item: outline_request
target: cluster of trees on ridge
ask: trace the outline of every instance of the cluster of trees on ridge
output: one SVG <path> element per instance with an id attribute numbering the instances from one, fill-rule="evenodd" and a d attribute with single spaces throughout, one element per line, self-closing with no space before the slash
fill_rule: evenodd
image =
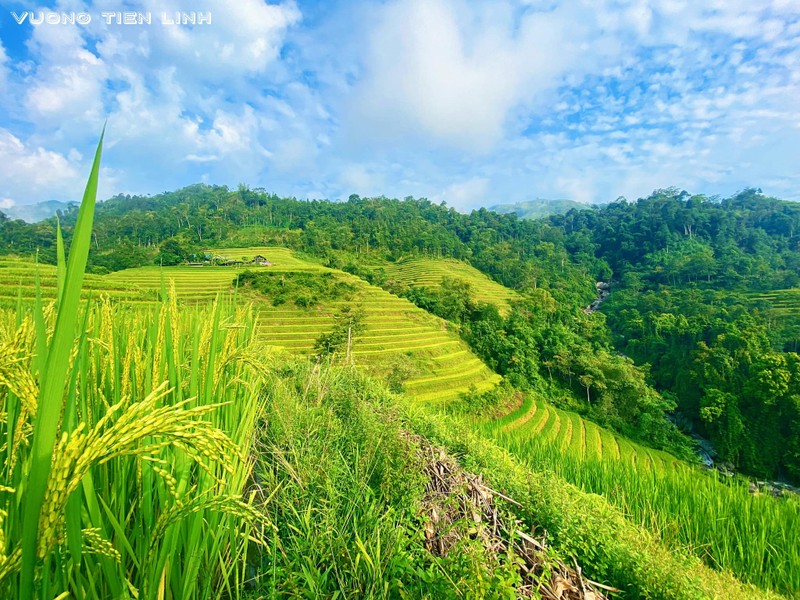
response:
<path id="1" fill-rule="evenodd" d="M 151 197 L 118 196 L 98 205 L 90 267 L 99 272 L 155 263 L 174 264 L 207 247 L 276 244 L 306 252 L 333 266 L 357 272 L 364 263 L 415 256 L 450 257 L 465 260 L 503 284 L 521 291 L 527 298 L 504 317 L 489 307 L 466 306 L 445 318 L 461 324 L 463 335 L 486 361 L 519 387 L 540 386 L 553 396 L 636 438 L 680 451 L 681 445 L 664 414 L 712 439 L 721 459 L 756 475 L 800 477 L 800 378 L 796 351 L 800 329 L 800 313 L 776 321 L 755 307 L 752 293 L 800 286 L 800 205 L 769 198 L 752 189 L 725 199 L 692 196 L 676 189 L 661 190 L 637 202 L 618 201 L 602 208 L 578 210 L 540 220 L 526 220 L 481 209 L 466 215 L 425 199 L 350 198 L 347 202 L 299 201 L 241 187 L 197 185 Z M 42 261 L 55 256 L 51 221 L 30 225 L 0 217 L 0 252 L 30 253 L 38 248 Z M 612 294 L 599 313 L 587 314 L 582 309 L 593 300 L 596 280 L 613 281 Z M 402 291 L 435 313 L 437 300 L 423 297 L 432 291 Z M 68 244 L 75 215 L 69 210 L 61 216 Z M 360 273 L 381 285 L 379 273 Z"/>

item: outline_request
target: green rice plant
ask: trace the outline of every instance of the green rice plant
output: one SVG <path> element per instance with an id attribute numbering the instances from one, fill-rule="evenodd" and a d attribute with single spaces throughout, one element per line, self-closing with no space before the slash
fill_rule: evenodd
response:
<path id="1" fill-rule="evenodd" d="M 530 423 L 530 427 L 526 428 L 526 432 L 530 430 L 530 435 L 534 436 L 539 436 L 551 422 L 554 414 L 554 409 L 545 404 L 539 405 L 540 416 L 533 419 Z"/>
<path id="2" fill-rule="evenodd" d="M 518 409 L 502 417 L 479 423 L 479 427 L 489 435 L 498 430 L 507 431 L 517 431 L 524 435 L 530 435 L 540 421 L 547 418 L 548 414 L 546 408 L 536 402 L 534 397 L 530 395 L 526 395 L 522 403 Z"/>
<path id="3" fill-rule="evenodd" d="M 602 428 L 600 431 L 600 435 L 602 446 L 602 451 L 603 457 L 607 460 L 620 459 L 620 451 L 617 440 L 617 436 L 613 433 L 606 429 Z"/>
<path id="4" fill-rule="evenodd" d="M 501 428 L 506 431 L 514 429 L 518 429 L 527 423 L 537 414 L 538 408 L 531 395 L 525 395 L 521 404 L 517 409 L 497 419 L 492 420 L 489 425 L 492 429 Z"/>
<path id="5" fill-rule="evenodd" d="M 572 437 L 573 435 L 572 422 L 568 415 L 562 415 L 560 418 L 560 427 L 555 439 L 560 439 L 560 446 L 563 451 L 567 451 L 571 447 Z"/>
<path id="6" fill-rule="evenodd" d="M 605 452 L 613 441 L 615 453 L 618 447 L 609 435 L 603 436 L 604 450 L 602 455 L 591 453 L 584 457 L 571 452 L 564 452 L 560 441 L 542 436 L 522 436 L 516 431 L 498 431 L 493 435 L 497 441 L 537 471 L 550 471 L 588 492 L 600 494 L 622 511 L 628 519 L 654 532 L 667 544 L 689 548 L 710 566 L 731 571 L 742 580 L 789 595 L 800 593 L 800 551 L 795 530 L 800 518 L 800 501 L 792 497 L 775 499 L 767 495 L 753 495 L 745 483 L 720 480 L 715 471 L 707 473 L 696 467 L 678 463 L 666 463 L 646 450 L 642 456 L 652 455 L 652 460 L 633 459 L 626 448 L 635 449 L 630 443 L 619 444 L 624 453 L 623 460 L 611 460 Z"/>
<path id="7" fill-rule="evenodd" d="M 538 432 L 537 437 L 547 441 L 547 442 L 556 444 L 558 439 L 559 434 L 561 427 L 561 420 L 559 414 L 555 409 L 548 407 L 549 416 L 543 428 Z"/>
<path id="8" fill-rule="evenodd" d="M 126 595 L 131 589 L 143 594 L 161 589 L 169 597 L 216 597 L 220 585 L 230 586 L 234 596 L 241 592 L 247 540 L 241 534 L 260 520 L 246 494 L 251 464 L 250 449 L 255 424 L 262 406 L 260 390 L 265 373 L 255 349 L 253 315 L 221 306 L 179 314 L 174 303 L 138 313 L 106 302 L 87 310 L 86 331 L 74 348 L 65 406 L 76 407 L 66 411 L 60 439 L 56 446 L 37 541 L 36 588 L 40 597 L 48 596 L 47 590 L 67 590 L 88 598 Z M 20 407 L 22 399 L 34 397 L 36 383 L 30 372 L 36 333 L 29 315 L 19 329 L 5 328 L 12 319 L 6 316 L 0 337 L 15 362 L 3 369 L 0 394 L 6 408 Z M 6 442 L 3 480 L 7 490 L 25 490 L 14 479 L 25 456 L 25 420 L 5 419 L 3 435 Z M 0 580 L 1 589 L 13 589 L 17 571 L 15 545 L 18 541 L 14 496 L 5 498 L 3 532 L 11 550 Z M 79 500 L 78 521 L 70 523 L 69 502 Z"/>
<path id="9" fill-rule="evenodd" d="M 583 457 L 585 453 L 585 429 L 584 420 L 580 418 L 580 416 L 574 413 L 569 413 L 569 419 L 571 423 L 571 439 L 569 445 L 565 450 L 578 457 Z"/>
<path id="10" fill-rule="evenodd" d="M 265 517 L 256 508 L 260 495 L 249 491 L 252 461 L 250 454 L 254 429 L 263 406 L 262 386 L 270 375 L 261 364 L 252 311 L 219 302 L 195 311 L 179 311 L 174 294 L 159 305 L 139 310 L 109 302 L 81 302 L 81 288 L 89 243 L 101 148 L 99 144 L 65 267 L 63 240 L 57 230 L 59 260 L 55 303 L 45 305 L 38 291 L 33 308 L 19 302 L 15 310 L 0 310 L 0 596 L 24 598 L 199 598 L 240 596 L 246 579 L 245 560 L 249 544 L 260 539 Z"/>
<path id="11" fill-rule="evenodd" d="M 627 440 L 619 436 L 616 436 L 616 440 L 620 455 L 620 460 L 633 464 L 636 462 L 637 453 L 633 445 Z"/>
<path id="12" fill-rule="evenodd" d="M 603 457 L 603 452 L 602 441 L 600 428 L 593 423 L 585 421 L 584 425 L 586 437 L 586 450 L 584 454 L 586 456 L 592 456 Z"/>
<path id="13" fill-rule="evenodd" d="M 41 511 L 47 487 L 58 427 L 67 372 L 78 316 L 78 306 L 88 254 L 96 197 L 102 146 L 101 136 L 75 227 L 75 234 L 65 274 L 59 276 L 59 308 L 51 342 L 47 347 L 45 356 L 38 361 L 44 366 L 40 379 L 40 389 L 32 422 L 32 434 L 29 473 L 25 486 L 26 490 L 20 561 L 20 595 L 23 599 L 32 597 L 37 545 L 40 532 Z M 64 269 L 64 257 L 63 244 L 59 227 L 58 240 L 59 273 Z M 37 310 L 37 316 L 41 322 L 41 310 Z"/>

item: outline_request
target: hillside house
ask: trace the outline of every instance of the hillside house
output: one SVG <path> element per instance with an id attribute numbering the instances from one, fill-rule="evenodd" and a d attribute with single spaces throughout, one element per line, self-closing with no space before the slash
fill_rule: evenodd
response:
<path id="1" fill-rule="evenodd" d="M 260 266 L 272 266 L 272 263 L 263 256 L 261 255 L 256 255 L 252 260 L 252 264 Z"/>

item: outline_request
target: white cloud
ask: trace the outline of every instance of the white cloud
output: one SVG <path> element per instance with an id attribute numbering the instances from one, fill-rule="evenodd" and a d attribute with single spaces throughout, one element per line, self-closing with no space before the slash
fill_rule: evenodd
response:
<path id="1" fill-rule="evenodd" d="M 34 27 L 28 44 L 31 54 L 37 58 L 38 68 L 26 80 L 25 108 L 40 122 L 50 125 L 68 122 L 76 119 L 82 122 L 88 120 L 96 122 L 102 118 L 103 110 L 102 97 L 108 74 L 106 66 L 98 56 L 87 50 L 81 26 L 51 26 L 43 25 Z"/>
<path id="2" fill-rule="evenodd" d="M 36 145 L 24 142 L 6 129 L 0 129 L 0 195 L 16 198 L 23 204 L 46 199 L 78 199 L 84 183 L 74 165 L 63 155 Z"/>
<path id="3" fill-rule="evenodd" d="M 215 155 L 206 155 L 190 154 L 185 157 L 185 160 L 192 162 L 202 163 L 207 162 L 212 162 L 220 159 Z"/>
<path id="4" fill-rule="evenodd" d="M 11 62 L 0 38 L 0 114 L 5 113 L 10 116 L 18 110 L 16 89 L 12 85 L 13 78 L 11 70 Z M 0 119 L 0 128 L 3 124 L 2 119 Z"/>
<path id="5" fill-rule="evenodd" d="M 364 165 L 358 164 L 345 165 L 342 170 L 339 181 L 342 189 L 348 191 L 348 195 L 354 193 L 365 196 L 379 195 L 378 189 L 383 181 L 382 177 L 374 172 L 370 172 L 370 169 Z"/>
<path id="6" fill-rule="evenodd" d="M 7 76 L 7 66 L 8 58 L 1 40 L 0 41 L 0 89 L 5 89 Z"/>
<path id="7" fill-rule="evenodd" d="M 36 82 L 28 93 L 28 107 L 36 114 L 61 120 L 75 116 L 79 116 L 92 112 L 97 115 L 102 114 L 101 96 L 105 81 L 102 61 L 88 51 L 83 51 L 76 54 L 75 61 L 67 65 L 55 65 L 43 72 L 37 73 Z"/>
<path id="8" fill-rule="evenodd" d="M 17 205 L 16 203 L 13 199 L 9 198 L 0 198 L 0 210 L 10 209 Z"/>
<path id="9" fill-rule="evenodd" d="M 269 154 L 272 159 L 272 166 L 278 171 L 284 173 L 296 173 L 304 168 L 309 168 L 313 166 L 317 153 L 317 146 L 313 141 L 298 137 L 291 138 L 291 137 L 275 143 L 274 151 Z"/>
<path id="10" fill-rule="evenodd" d="M 628 21 L 634 28 L 639 37 L 645 37 L 650 32 L 653 18 L 653 11 L 646 2 L 640 1 L 633 5 L 626 11 L 625 15 Z"/>
<path id="11" fill-rule="evenodd" d="M 276 61 L 288 29 L 301 21 L 301 14 L 294 1 L 273 4 L 260 0 L 238 0 L 234 2 L 223 0 L 208 0 L 193 8 L 211 14 L 212 23 L 192 27 L 161 25 L 161 13 L 173 14 L 187 8 L 184 3 L 173 0 L 141 0 L 135 8 L 152 13 L 154 23 L 148 30 L 137 27 L 111 27 L 101 24 L 96 29 L 102 40 L 98 48 L 102 55 L 125 60 L 130 64 L 137 64 L 141 70 L 171 66 L 176 66 L 180 74 L 179 78 L 184 86 L 193 88 L 198 84 L 212 82 L 240 86 L 242 78 L 262 76 Z M 130 49 L 139 50 L 131 56 Z"/>
<path id="12" fill-rule="evenodd" d="M 29 56 L 11 68 L 0 44 L 0 99 L 10 118 L 0 115 L 1 159 L 32 178 L 30 164 L 47 167 L 59 177 L 24 187 L 6 179 L 10 167 L 0 166 L 0 195 L 26 202 L 79 193 L 97 135 L 106 117 L 109 122 L 101 193 L 156 192 L 196 182 L 262 185 L 286 195 L 344 197 L 351 193 L 426 196 L 467 210 L 482 202 L 556 196 L 598 201 L 646 195 L 655 187 L 675 185 L 711 193 L 730 193 L 743 186 L 770 182 L 786 197 L 799 197 L 790 160 L 800 143 L 800 7 L 795 0 L 753 3 L 742 0 L 713 0 L 704 4 L 682 0 L 571 0 L 545 7 L 542 2 L 442 0 L 367 0 L 331 5 L 317 15 L 302 16 L 295 2 L 207 0 L 201 10 L 212 11 L 213 25 L 190 28 L 154 26 L 105 26 L 97 18 L 89 28 L 37 27 L 28 44 Z M 154 12 L 187 8 L 174 0 L 137 0 L 127 8 Z M 87 10 L 117 10 L 106 0 L 97 0 Z M 63 0 L 59 6 L 79 7 L 79 1 Z"/>
<path id="13" fill-rule="evenodd" d="M 485 205 L 492 204 L 489 197 L 490 191 L 490 179 L 483 177 L 473 177 L 466 180 L 453 183 L 449 185 L 438 193 L 429 198 L 436 203 L 445 202 L 450 206 L 460 210 L 465 210 L 480 205 Z"/>
<path id="14" fill-rule="evenodd" d="M 206 177 L 237 181 L 258 179 L 272 154 L 267 146 L 298 135 L 285 133 L 286 112 L 294 109 L 286 103 L 280 115 L 277 105 L 263 106 L 269 100 L 263 89 L 272 77 L 287 31 L 301 20 L 300 12 L 293 1 L 271 4 L 261 0 L 245 0 L 235 3 L 213 0 L 204 3 L 201 10 L 212 13 L 212 24 L 193 27 L 159 25 L 161 12 L 187 8 L 172 0 L 143 0 L 125 8 L 153 12 L 153 25 L 136 26 L 107 25 L 97 17 L 89 27 L 34 26 L 27 48 L 33 61 L 30 71 L 18 78 L 25 90 L 23 104 L 17 100 L 15 108 L 31 122 L 29 141 L 66 155 L 77 146 L 84 150 L 94 143 L 104 121 L 109 120 L 105 159 L 126 189 L 135 191 L 142 181 L 157 182 L 157 189 L 185 184 L 196 178 L 193 168 L 204 168 Z M 87 7 L 68 6 L 99 14 L 100 10 L 119 9 L 100 0 Z"/>
<path id="15" fill-rule="evenodd" d="M 355 107 L 351 118 L 366 136 L 402 138 L 409 133 L 469 151 L 486 151 L 503 138 L 507 122 L 513 109 L 523 103 L 529 103 L 558 83 L 560 77 L 573 68 L 580 70 L 579 61 L 594 62 L 581 44 L 582 27 L 573 10 L 567 8 L 549 12 L 527 13 L 516 27 L 511 4 L 503 2 L 493 3 L 491 9 L 455 0 L 399 0 L 383 7 L 371 29 L 365 63 L 365 77 L 353 89 Z"/>

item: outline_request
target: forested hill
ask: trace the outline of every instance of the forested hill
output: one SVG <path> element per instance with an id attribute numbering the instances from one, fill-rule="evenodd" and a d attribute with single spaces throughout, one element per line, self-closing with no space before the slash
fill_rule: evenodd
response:
<path id="1" fill-rule="evenodd" d="M 800 204 L 767 197 L 754 190 L 746 190 L 731 198 L 706 198 L 671 189 L 657 191 L 649 197 L 635 202 L 618 201 L 594 211 L 572 211 L 565 215 L 553 216 L 549 221 L 564 231 L 566 246 L 572 255 L 588 255 L 601 258 L 608 263 L 617 279 L 633 269 L 643 273 L 651 283 L 682 285 L 704 280 L 716 287 L 728 289 L 778 289 L 800 285 Z"/>
<path id="2" fill-rule="evenodd" d="M 146 264 L 175 265 L 208 248 L 278 245 L 300 250 L 333 267 L 343 268 L 408 297 L 432 312 L 447 311 L 475 352 L 517 388 L 537 388 L 556 402 L 641 441 L 682 454 L 686 445 L 671 423 L 711 438 L 721 460 L 753 474 L 800 479 L 800 322 L 800 293 L 792 289 L 800 285 L 800 206 L 747 190 L 726 200 L 692 195 L 676 190 L 661 190 L 637 202 L 616 202 L 595 210 L 577 210 L 540 220 L 524 220 L 482 209 L 466 215 L 424 199 L 351 198 L 347 202 L 305 201 L 277 197 L 260 190 L 197 185 L 151 197 L 119 196 L 98 205 L 89 267 L 97 274 Z M 469 302 L 452 303 L 466 289 L 453 284 L 445 292 L 397 290 L 376 265 L 416 256 L 463 259 L 524 297 L 507 316 Z M 0 217 L 0 252 L 40 255 L 41 260 L 55 262 L 53 220 L 29 225 Z M 595 281 L 611 282 L 611 294 L 598 313 L 583 312 L 595 297 Z M 68 244 L 76 213 L 61 214 Z"/>
<path id="3" fill-rule="evenodd" d="M 635 203 L 617 202 L 599 211 L 573 211 L 564 216 L 553 216 L 548 222 L 564 231 L 564 244 L 573 260 L 586 256 L 609 265 L 606 275 L 615 279 L 609 300 L 602 305 L 616 348 L 649 367 L 656 388 L 676 399 L 679 415 L 712 440 L 720 458 L 752 473 L 800 477 L 800 355 L 800 281 L 800 204 L 767 197 L 751 189 L 730 198 L 714 199 L 663 189 Z"/>

